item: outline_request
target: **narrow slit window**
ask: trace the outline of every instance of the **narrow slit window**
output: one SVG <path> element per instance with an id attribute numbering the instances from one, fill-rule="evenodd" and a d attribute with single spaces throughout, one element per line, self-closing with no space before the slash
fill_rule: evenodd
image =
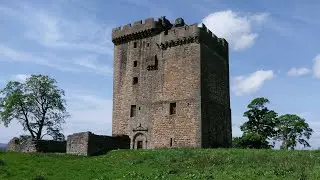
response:
<path id="1" fill-rule="evenodd" d="M 147 47 L 149 47 L 149 43 L 147 43 Z"/>
<path id="2" fill-rule="evenodd" d="M 137 48 L 137 42 L 134 42 L 134 48 Z"/>
<path id="3" fill-rule="evenodd" d="M 171 137 L 170 139 L 170 147 L 172 147 L 173 143 L 173 139 Z"/>
<path id="4" fill-rule="evenodd" d="M 137 84 L 138 82 L 138 77 L 134 77 L 133 80 L 133 85 Z"/>
<path id="5" fill-rule="evenodd" d="M 136 105 L 131 105 L 130 116 L 131 117 L 135 117 L 136 115 Z"/>
<path id="6" fill-rule="evenodd" d="M 156 54 L 154 58 L 155 62 L 155 67 L 157 70 L 158 66 L 158 59 Z"/>
<path id="7" fill-rule="evenodd" d="M 170 103 L 170 115 L 176 114 L 176 103 Z"/>
<path id="8" fill-rule="evenodd" d="M 137 67 L 137 61 L 133 61 L 135 62 L 133 63 L 134 67 Z"/>

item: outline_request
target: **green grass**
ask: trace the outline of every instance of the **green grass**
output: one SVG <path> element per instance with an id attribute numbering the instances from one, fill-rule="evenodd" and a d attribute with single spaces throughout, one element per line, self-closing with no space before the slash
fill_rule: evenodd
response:
<path id="1" fill-rule="evenodd" d="M 239 180 L 244 179 L 288 179 L 292 180 L 305 179 L 320 179 L 320 151 L 290 151 L 268 150 L 217 149 L 164 149 L 162 150 L 123 150 L 111 151 L 105 155 L 93 157 L 84 157 L 56 154 L 39 154 L 41 153 L 28 154 L 8 152 L 4 153 L 0 153 L 0 179 L 22 180 L 26 179 L 30 180 L 35 179 L 79 180 L 128 179 L 134 180 L 145 179 L 218 179 L 226 180 L 231 179 Z"/>

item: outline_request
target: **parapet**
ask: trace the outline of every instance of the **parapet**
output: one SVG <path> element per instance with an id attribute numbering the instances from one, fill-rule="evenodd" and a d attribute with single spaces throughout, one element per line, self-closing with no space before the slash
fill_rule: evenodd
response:
<path id="1" fill-rule="evenodd" d="M 114 44 L 119 44 L 127 42 L 138 39 L 149 37 L 156 34 L 163 33 L 162 40 L 158 46 L 163 49 L 177 45 L 182 44 L 190 43 L 194 42 L 206 44 L 209 48 L 215 50 L 220 56 L 226 57 L 228 53 L 228 42 L 223 38 L 219 38 L 213 33 L 203 24 L 198 25 L 198 24 L 187 25 L 182 18 L 177 18 L 174 24 L 171 24 L 171 22 L 163 16 L 157 19 L 157 21 L 153 18 L 149 18 L 144 21 L 140 20 L 135 22 L 132 24 L 127 24 L 122 27 L 114 28 L 112 31 L 112 40 Z"/>
<path id="2" fill-rule="evenodd" d="M 213 49 L 218 52 L 218 54 L 223 56 L 227 54 L 224 53 L 228 53 L 228 42 L 223 38 L 219 38 L 212 32 L 203 24 L 201 24 L 198 26 L 200 29 L 200 34 L 201 38 L 200 38 L 202 43 L 206 44 L 209 48 Z"/>
<path id="3" fill-rule="evenodd" d="M 158 19 L 158 21 L 155 21 L 154 18 L 149 18 L 144 21 L 144 22 L 141 20 L 137 21 L 132 24 L 128 24 L 121 27 L 114 28 L 112 31 L 112 42 L 116 44 L 126 42 L 131 40 L 144 38 L 149 36 L 153 34 L 153 33 L 157 33 L 170 28 L 172 27 L 172 25 L 169 20 L 168 20 L 163 16 Z"/>

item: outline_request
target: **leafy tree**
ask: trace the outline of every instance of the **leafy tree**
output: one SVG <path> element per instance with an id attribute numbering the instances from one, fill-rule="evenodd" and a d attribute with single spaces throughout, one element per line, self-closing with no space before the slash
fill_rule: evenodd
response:
<path id="1" fill-rule="evenodd" d="M 70 117 L 65 107 L 67 102 L 63 99 L 64 91 L 57 86 L 56 80 L 44 75 L 32 75 L 31 77 L 27 78 L 25 82 L 10 81 L 4 88 L 0 90 L 0 124 L 2 121 L 7 128 L 12 120 L 17 120 L 23 126 L 23 130 L 29 132 L 31 137 L 36 140 L 40 140 L 46 135 L 53 137 L 54 140 L 60 140 L 64 139 L 64 136 L 61 132 L 62 129 L 61 125 L 65 122 L 65 118 Z"/>
<path id="2" fill-rule="evenodd" d="M 297 144 L 297 142 L 300 144 L 304 145 L 304 147 L 310 147 L 310 145 L 307 140 L 309 140 L 313 132 L 313 131 L 305 121 L 305 119 L 293 114 L 286 114 L 278 117 L 279 123 L 278 121 L 277 128 L 278 130 L 277 135 L 277 139 L 282 141 L 281 149 L 290 149 L 294 150 L 294 149 Z"/>
<path id="3" fill-rule="evenodd" d="M 275 129 L 277 122 L 277 114 L 275 111 L 267 109 L 266 104 L 270 102 L 269 101 L 268 99 L 262 97 L 258 97 L 253 100 L 249 103 L 247 107 L 249 110 L 245 111 L 243 116 L 248 118 L 248 122 L 247 120 L 240 128 L 244 133 L 243 138 L 248 142 L 244 144 L 248 144 L 249 142 L 256 143 L 258 142 L 258 138 L 261 141 L 257 144 L 256 148 L 267 147 L 263 145 L 268 139 L 272 139 L 276 134 L 276 130 Z M 255 144 L 251 144 L 250 147 L 255 147 Z M 251 142 L 252 138 L 255 138 L 255 140 Z"/>
<path id="4" fill-rule="evenodd" d="M 277 114 L 274 110 L 269 110 L 265 105 L 270 102 L 269 101 L 268 99 L 262 97 L 258 97 L 251 101 L 247 107 L 249 110 L 245 112 L 243 116 L 248 118 L 248 121 L 243 124 L 240 128 L 245 133 L 250 133 L 254 132 L 257 133 L 263 137 L 268 138 L 272 138 L 276 133 L 275 127 L 277 123 Z"/>

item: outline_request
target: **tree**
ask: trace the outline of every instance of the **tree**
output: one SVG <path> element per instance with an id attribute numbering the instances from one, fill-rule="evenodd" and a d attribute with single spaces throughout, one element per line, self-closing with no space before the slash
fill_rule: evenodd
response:
<path id="1" fill-rule="evenodd" d="M 29 132 L 33 140 L 40 140 L 46 135 L 50 136 L 55 140 L 60 140 L 64 139 L 64 135 L 61 132 L 62 128 L 61 126 L 69 115 L 65 107 L 67 102 L 62 98 L 65 96 L 64 91 L 57 86 L 56 80 L 44 75 L 31 75 L 31 77 L 27 78 L 25 82 L 9 81 L 4 89 L 0 89 L 0 124 L 2 121 L 7 128 L 12 120 L 17 120 L 23 126 L 23 130 Z"/>
<path id="2" fill-rule="evenodd" d="M 276 132 L 275 128 L 277 123 L 277 114 L 275 111 L 267 109 L 266 104 L 270 102 L 269 101 L 268 99 L 261 97 L 257 98 L 256 98 L 249 103 L 247 107 L 249 110 L 245 111 L 243 116 L 248 118 L 248 121 L 243 124 L 240 128 L 244 133 L 244 136 L 249 133 L 249 137 L 255 137 L 256 140 L 259 136 L 259 140 L 260 138 L 262 144 L 269 139 L 271 139 L 275 136 Z"/>
<path id="3" fill-rule="evenodd" d="M 286 114 L 278 117 L 279 123 L 278 121 L 277 127 L 278 131 L 277 132 L 277 139 L 281 141 L 282 141 L 281 149 L 289 149 L 294 150 L 294 149 L 297 144 L 297 142 L 300 144 L 304 145 L 304 147 L 310 147 L 310 145 L 307 140 L 309 140 L 313 132 L 313 131 L 305 121 L 305 119 L 293 114 Z"/>
<path id="4" fill-rule="evenodd" d="M 250 132 L 250 133 L 243 134 L 243 136 L 241 137 L 237 137 L 233 138 L 233 143 L 232 143 L 234 148 L 246 148 L 265 149 L 269 149 L 273 147 L 273 145 L 269 145 L 268 141 L 266 141 L 265 137 L 264 137 L 259 134 L 254 132 Z"/>

